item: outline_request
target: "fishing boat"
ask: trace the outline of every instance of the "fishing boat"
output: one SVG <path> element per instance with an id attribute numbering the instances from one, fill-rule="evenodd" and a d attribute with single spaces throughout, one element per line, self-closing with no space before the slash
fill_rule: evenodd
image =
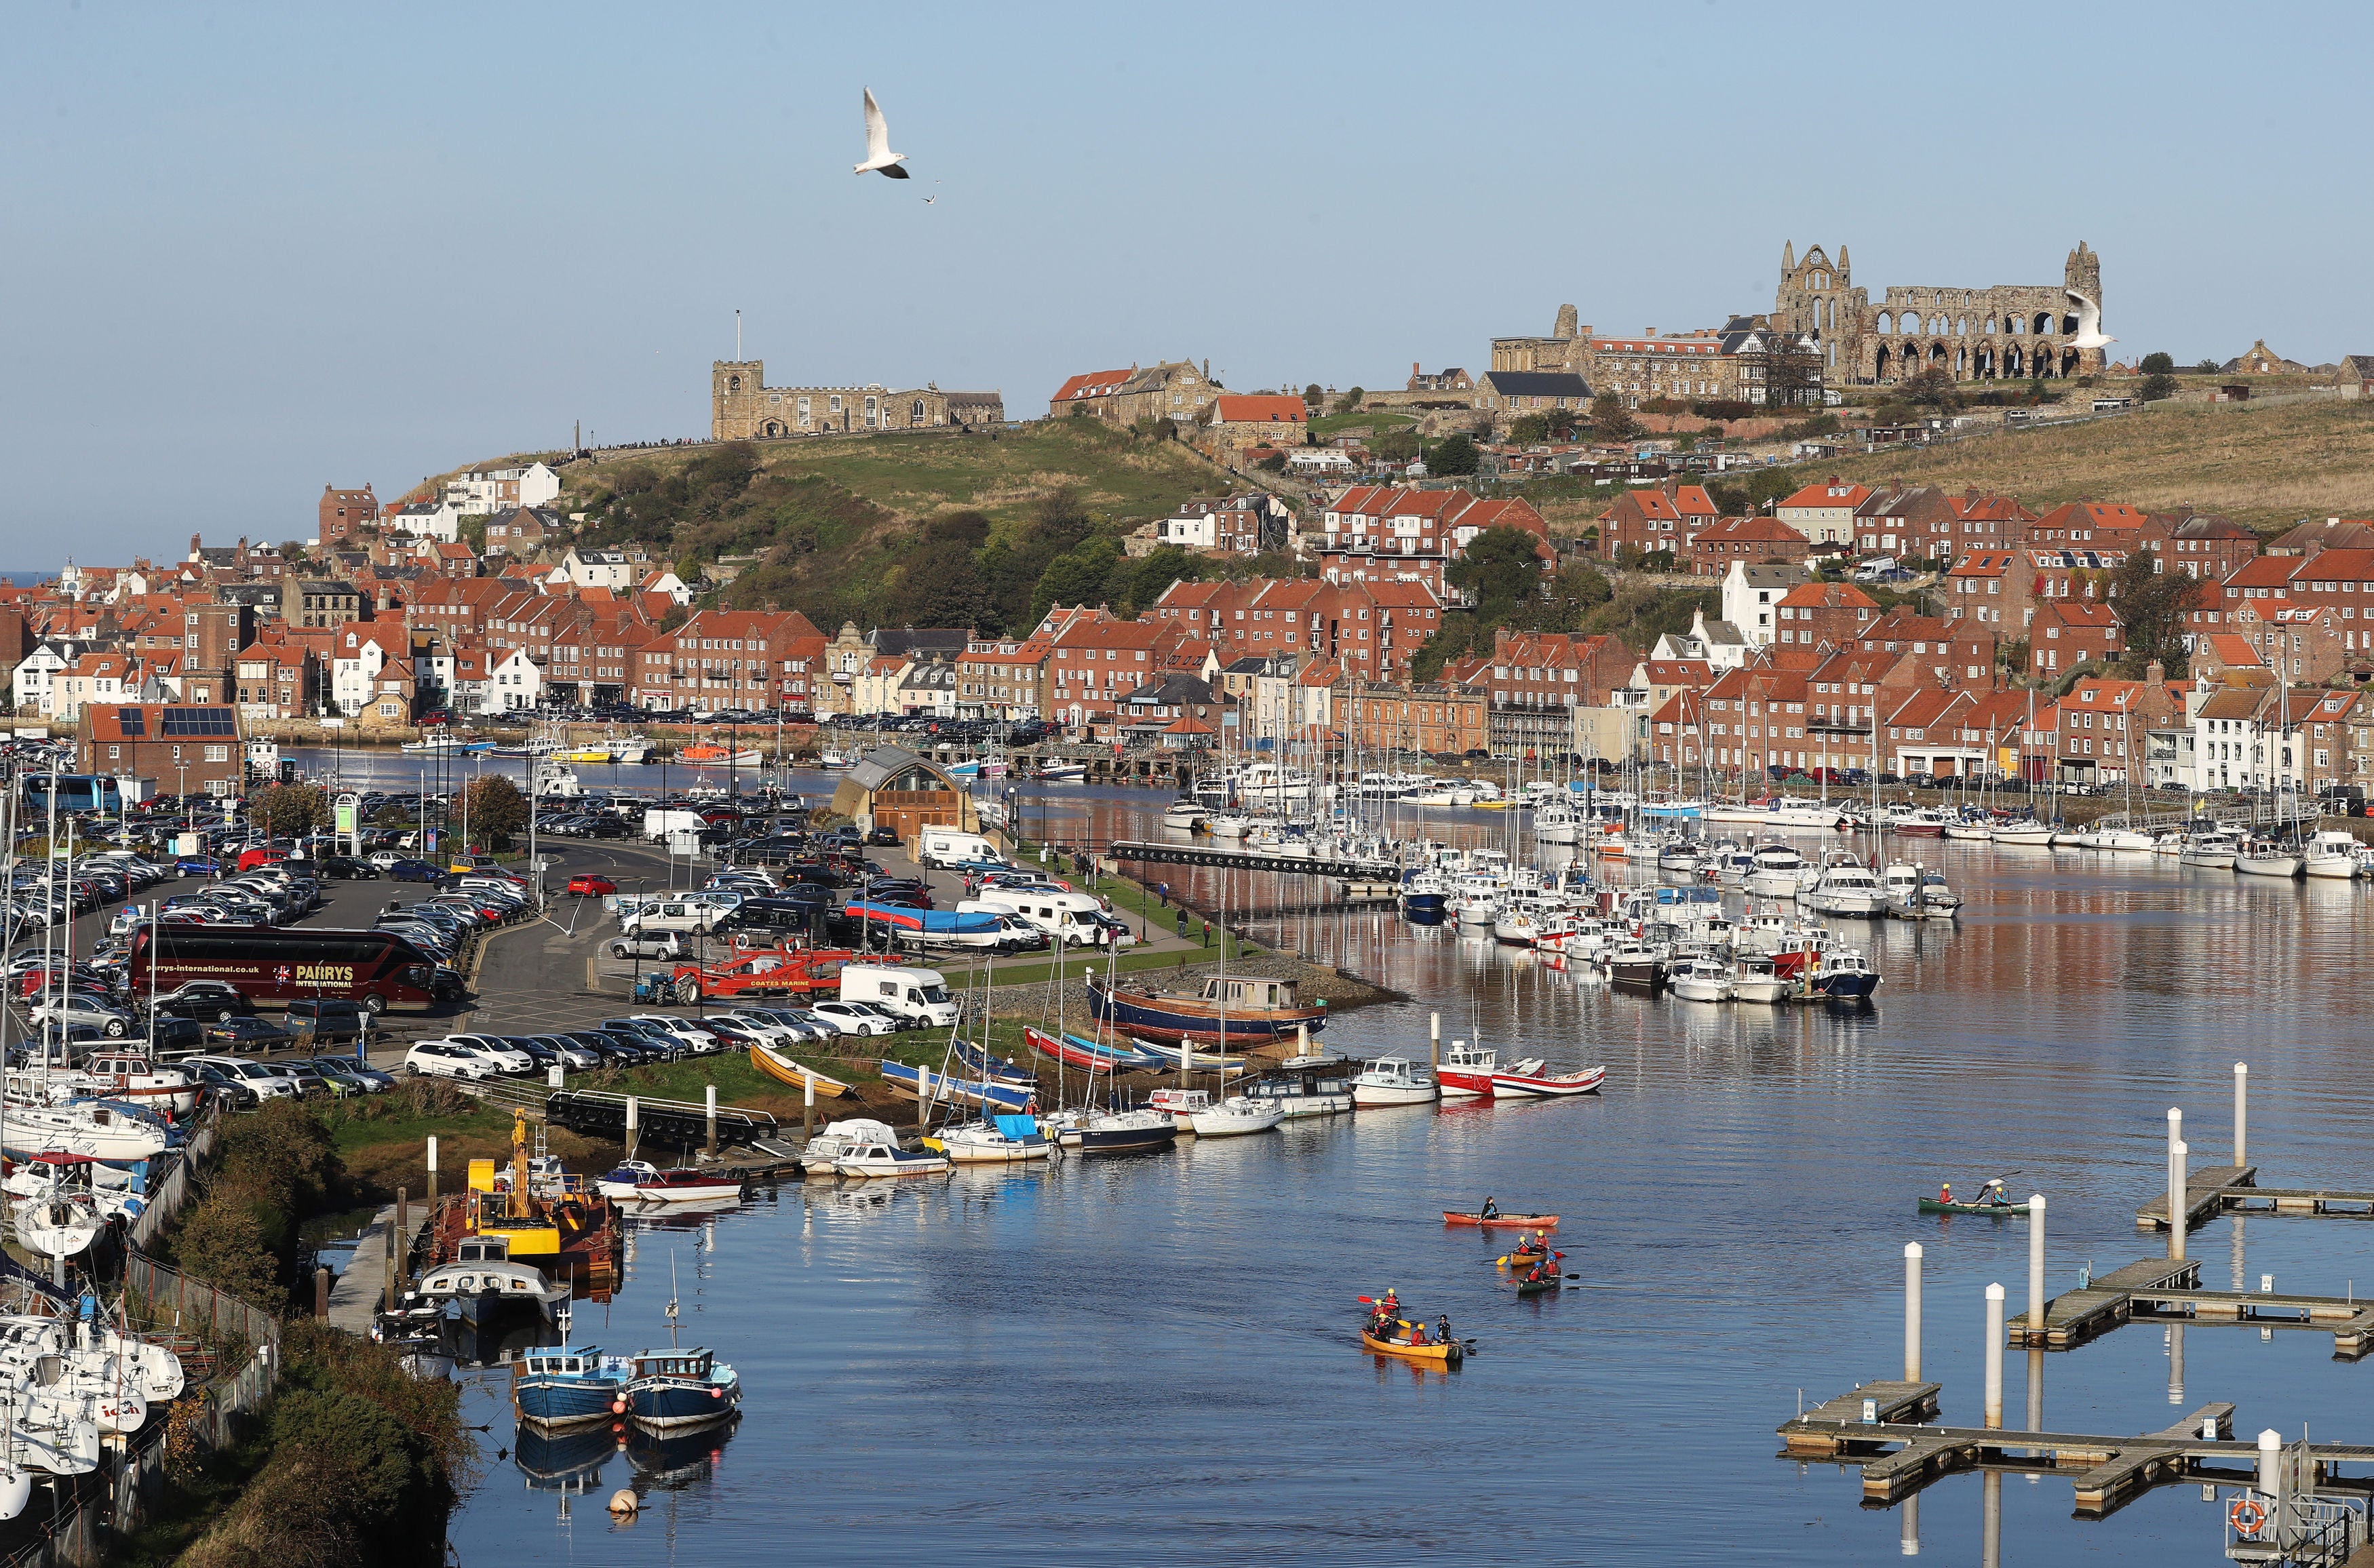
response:
<path id="1" fill-rule="evenodd" d="M 1443 1223 L 1471 1225 L 1488 1228 L 1554 1228 L 1559 1223 L 1559 1216 L 1553 1214 L 1530 1214 L 1498 1213 L 1486 1218 L 1480 1211 L 1442 1211 Z"/>
<path id="2" fill-rule="evenodd" d="M 1209 1105 L 1190 1114 L 1191 1128 L 1199 1138 L 1216 1138 L 1246 1135 L 1273 1129 L 1286 1117 L 1283 1108 L 1275 1102 L 1237 1094 L 1216 1104 Z"/>
<path id="3" fill-rule="evenodd" d="M 566 1343 L 566 1311 L 559 1315 L 564 1326 L 562 1345 L 524 1349 L 514 1364 L 513 1404 L 520 1420 L 539 1428 L 555 1429 L 613 1420 L 627 1410 L 625 1388 L 633 1363 L 623 1357 L 605 1358 L 595 1346 L 570 1346 Z"/>
<path id="4" fill-rule="evenodd" d="M 761 1075 L 792 1087 L 802 1088 L 812 1082 L 818 1097 L 842 1097 L 853 1093 L 848 1083 L 805 1067 L 780 1049 L 760 1042 L 753 1042 L 748 1050 L 751 1066 Z"/>
<path id="5" fill-rule="evenodd" d="M 951 1168 L 953 1162 L 945 1153 L 934 1151 L 908 1151 L 887 1140 L 861 1144 L 834 1159 L 833 1171 L 840 1176 L 852 1177 L 901 1177 L 944 1174 Z"/>
<path id="6" fill-rule="evenodd" d="M 2024 1205 L 1947 1201 L 1923 1197 L 1918 1200 L 1918 1211 L 1924 1214 L 1941 1213 L 1969 1214 L 1996 1218 L 2027 1217 L 2029 1210 Z"/>
<path id="7" fill-rule="evenodd" d="M 740 1199 L 746 1185 L 738 1176 L 703 1171 L 693 1167 L 652 1171 L 635 1183 L 630 1196 L 632 1200 L 646 1205 L 692 1203 Z M 617 1172 L 604 1181 L 605 1195 Z"/>
<path id="8" fill-rule="evenodd" d="M 1668 989 L 1674 996 L 1687 1000 L 1719 1002 L 1730 1000 L 1733 994 L 1733 971 L 1730 965 L 1713 959 L 1701 957 L 1694 959 L 1674 970 L 1668 980 Z"/>
<path id="9" fill-rule="evenodd" d="M 459 1305 L 465 1315 L 476 1316 L 485 1310 L 507 1303 L 533 1304 L 544 1308 L 570 1298 L 569 1286 L 554 1287 L 539 1269 L 510 1260 L 507 1243 L 502 1237 L 469 1237 L 460 1243 L 456 1259 L 426 1271 L 414 1292 L 426 1303 L 451 1301 Z"/>
<path id="10" fill-rule="evenodd" d="M 1662 945 L 1648 943 L 1635 938 L 1624 940 L 1610 949 L 1602 961 L 1602 966 L 1616 984 L 1653 993 L 1666 984 L 1668 953 Z"/>
<path id="11" fill-rule="evenodd" d="M 1209 1092 L 1172 1087 L 1163 1087 L 1153 1090 L 1147 1097 L 1146 1108 L 1169 1115 L 1179 1131 L 1193 1131 L 1193 1117 L 1197 1112 L 1208 1109 L 1213 1103 Z"/>
<path id="12" fill-rule="evenodd" d="M 990 1112 L 1026 1113 L 1035 1109 L 1036 1084 L 1028 1087 L 954 1078 L 925 1066 L 911 1066 L 884 1059 L 877 1065 L 885 1085 L 902 1097 L 919 1101 L 927 1097 L 934 1101 L 976 1105 Z"/>
<path id="13" fill-rule="evenodd" d="M 707 1424 L 729 1417 L 738 1409 L 741 1394 L 737 1375 L 730 1365 L 717 1362 L 710 1350 L 688 1351 L 650 1352 L 633 1358 L 624 1395 L 635 1424 L 650 1429 L 669 1430 Z"/>
<path id="14" fill-rule="evenodd" d="M 934 1137 L 923 1140 L 925 1149 L 942 1153 L 955 1164 L 1018 1164 L 1050 1157 L 1054 1148 L 1032 1116 L 1001 1114 L 981 1120 L 946 1127 Z"/>
<path id="15" fill-rule="evenodd" d="M 1774 960 L 1769 955 L 1746 955 L 1737 960 L 1733 965 L 1732 987 L 1733 1000 L 1745 1002 L 1769 1003 L 1786 1000 L 1789 983 L 1779 975 Z"/>
<path id="16" fill-rule="evenodd" d="M 1315 1033 L 1326 1026 L 1326 1007 L 1299 1005 L 1295 981 L 1260 977 L 1214 977 L 1206 979 L 1200 996 L 1161 990 L 1141 983 L 1121 983 L 1091 973 L 1086 981 L 1090 1014 L 1114 1030 L 1152 1042 L 1178 1043 L 1190 1037 L 1227 1045 L 1260 1043 L 1293 1035 L 1299 1027 Z"/>
<path id="17" fill-rule="evenodd" d="M 1267 1070 L 1242 1090 L 1246 1097 L 1275 1103 L 1286 1120 L 1348 1113 L 1355 1107 L 1348 1074 L 1348 1063 L 1339 1057 L 1312 1055 L 1291 1058 Z"/>
<path id="18" fill-rule="evenodd" d="M 985 757 L 975 757 L 950 764 L 944 770 L 949 778 L 969 779 L 1004 777 L 1007 771 L 1007 765 L 1004 760 Z"/>
<path id="19" fill-rule="evenodd" d="M 1455 1040 L 1441 1058 L 1435 1073 L 1442 1100 L 1492 1097 L 1491 1073 L 1496 1064 L 1496 1051 L 1469 1044 L 1466 1040 Z"/>
<path id="20" fill-rule="evenodd" d="M 1832 949 L 1823 954 L 1811 974 L 1809 982 L 1812 994 L 1834 1000 L 1867 1000 L 1875 991 L 1882 977 L 1859 951 L 1849 949 Z"/>
<path id="21" fill-rule="evenodd" d="M 1539 1059 L 1528 1059 L 1493 1073 L 1495 1099 L 1538 1097 L 1561 1098 L 1599 1092 L 1607 1071 L 1603 1065 L 1560 1073 L 1547 1071 Z"/>
<path id="22" fill-rule="evenodd" d="M 1429 1074 L 1402 1057 L 1384 1057 L 1371 1062 L 1351 1080 L 1351 1091 L 1356 1107 L 1376 1107 L 1436 1103 L 1440 1097 L 1438 1084 Z"/>

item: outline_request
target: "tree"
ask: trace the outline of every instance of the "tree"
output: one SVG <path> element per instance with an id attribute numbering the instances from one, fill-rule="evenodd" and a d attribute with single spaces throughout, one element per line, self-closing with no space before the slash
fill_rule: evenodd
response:
<path id="1" fill-rule="evenodd" d="M 260 793 L 251 813 L 273 837 L 294 837 L 331 825 L 332 814 L 325 792 L 318 787 L 288 785 L 272 787 Z"/>
<path id="2" fill-rule="evenodd" d="M 1320 384 L 1315 382 L 1308 384 L 1302 393 L 1303 401 L 1310 409 L 1315 412 L 1324 404 L 1324 392 Z"/>
<path id="3" fill-rule="evenodd" d="M 1452 475 L 1472 475 L 1478 472 L 1481 461 L 1480 454 L 1473 439 L 1464 434 L 1454 434 L 1438 443 L 1427 459 L 1428 472 L 1435 474 Z"/>
<path id="4" fill-rule="evenodd" d="M 464 793 L 469 830 L 474 841 L 503 848 L 511 836 L 525 827 L 528 815 L 527 801 L 510 778 L 491 774 L 474 781 Z"/>
<path id="5" fill-rule="evenodd" d="M 1951 411 L 1962 407 L 1963 398 L 1950 372 L 1940 367 L 1933 367 L 1907 379 L 1895 389 L 1896 399 L 1910 406 Z"/>
<path id="6" fill-rule="evenodd" d="M 1370 449 L 1378 458 L 1389 461 L 1402 462 L 1417 456 L 1420 451 L 1420 441 L 1414 429 L 1404 427 L 1385 431 L 1371 440 Z"/>
<path id="7" fill-rule="evenodd" d="M 2167 400 L 2175 397 L 2179 384 L 2172 373 L 2159 372 L 2146 376 L 2138 388 L 2138 400 L 2146 403 Z"/>
<path id="8" fill-rule="evenodd" d="M 1287 465 L 1287 457 L 1283 452 L 1272 451 L 1269 455 L 1259 461 L 1255 465 L 1258 470 L 1274 473 L 1283 472 Z"/>
<path id="9" fill-rule="evenodd" d="M 1541 443 L 1547 439 L 1548 427 L 1546 417 L 1541 415 L 1526 415 L 1512 423 L 1510 431 L 1510 441 L 1519 446 L 1530 446 Z"/>
<path id="10" fill-rule="evenodd" d="M 1561 405 L 1546 411 L 1543 415 L 1547 434 L 1552 439 L 1566 440 L 1573 438 L 1581 421 L 1582 415 L 1578 410 Z"/>
<path id="11" fill-rule="evenodd" d="M 2165 352 L 2156 352 L 2144 356 L 2138 368 L 2145 376 L 2172 374 L 2177 369 L 2172 356 Z"/>
<path id="12" fill-rule="evenodd" d="M 2213 358 L 2204 358 L 2194 367 L 2195 372 L 2206 375 L 2215 375 L 2220 373 L 2222 368 L 2219 363 Z"/>
<path id="13" fill-rule="evenodd" d="M 1334 412 L 1339 415 L 1352 413 L 1358 409 L 1365 396 L 1365 390 L 1357 385 L 1337 398 Z"/>
<path id="14" fill-rule="evenodd" d="M 1639 432 L 1639 423 L 1615 393 L 1601 393 L 1592 403 L 1590 413 L 1592 426 L 1597 434 L 1608 440 L 1627 440 Z"/>
<path id="15" fill-rule="evenodd" d="M 1761 389 L 1764 407 L 1821 406 L 1826 400 L 1820 355 L 1809 341 L 1777 331 L 1761 334 L 1758 346 L 1742 357 L 1745 384 Z"/>
<path id="16" fill-rule="evenodd" d="M 2157 570 L 2161 557 L 2155 552 L 2133 548 L 2121 566 L 2108 575 L 2109 581 L 2096 585 L 2097 600 L 2106 588 L 2111 594 L 2110 601 L 2121 624 L 2130 658 L 2172 664 L 2182 657 L 2183 617 L 2199 601 L 2201 579 L 2180 572 Z"/>
<path id="17" fill-rule="evenodd" d="M 1446 582 L 1475 595 L 1481 620 L 1493 620 L 1495 606 L 1504 611 L 1540 592 L 1541 576 L 1537 536 L 1526 529 L 1498 525 L 1484 531 L 1470 542 L 1461 558 L 1451 565 L 1444 574 Z"/>

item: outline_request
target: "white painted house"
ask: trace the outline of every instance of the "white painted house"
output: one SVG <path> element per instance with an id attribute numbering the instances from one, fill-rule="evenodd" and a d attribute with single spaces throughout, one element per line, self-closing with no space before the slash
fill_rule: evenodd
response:
<path id="1" fill-rule="evenodd" d="M 380 674 L 390 661 L 408 658 L 408 635 L 400 623 L 349 623 L 338 630 L 331 664 L 330 701 L 339 714 L 357 716 L 375 694 Z"/>
<path id="2" fill-rule="evenodd" d="M 11 694 L 15 710 L 21 713 L 31 708 L 46 718 L 56 717 L 57 678 L 81 649 L 78 644 L 43 641 L 18 665 L 14 676 Z"/>
<path id="3" fill-rule="evenodd" d="M 383 531 L 430 538 L 445 543 L 458 542 L 460 512 L 450 501 L 407 503 L 388 509 L 380 515 L 379 525 Z"/>
<path id="4" fill-rule="evenodd" d="M 636 568 L 623 550 L 590 549 L 572 546 L 564 556 L 559 567 L 570 582 L 578 588 L 600 588 L 622 592 L 631 587 L 635 579 Z"/>
<path id="5" fill-rule="evenodd" d="M 540 461 L 526 464 L 471 471 L 447 482 L 443 499 L 461 516 L 489 515 L 497 511 L 545 506 L 558 497 L 561 486 L 556 473 Z"/>
<path id="6" fill-rule="evenodd" d="M 1776 605 L 1790 591 L 1806 580 L 1808 574 L 1800 567 L 1780 564 L 1751 565 L 1734 560 L 1722 585 L 1722 619 L 1733 626 L 1750 648 L 1766 648 L 1775 641 Z"/>
<path id="7" fill-rule="evenodd" d="M 495 649 L 489 649 L 485 656 L 491 662 L 487 673 L 485 692 L 478 709 L 484 715 L 535 708 L 540 696 L 543 678 L 541 669 L 530 659 L 524 649 L 513 649 L 499 661 L 494 660 Z"/>

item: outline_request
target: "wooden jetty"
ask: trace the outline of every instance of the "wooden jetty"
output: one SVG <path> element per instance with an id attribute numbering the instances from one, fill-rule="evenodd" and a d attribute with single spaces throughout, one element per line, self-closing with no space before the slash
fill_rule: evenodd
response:
<path id="1" fill-rule="evenodd" d="M 2141 1260 L 2098 1278 L 2047 1303 L 2041 1330 L 2033 1326 L 2024 1312 L 2005 1326 L 2011 1344 L 2063 1350 L 2081 1344 L 2128 1321 L 2133 1316 L 2135 1300 L 2141 1292 L 2183 1290 L 2199 1283 L 2199 1261 L 2166 1258 Z"/>
<path id="2" fill-rule="evenodd" d="M 1399 883 L 1399 867 L 1383 862 L 1314 857 L 1264 854 L 1241 850 L 1228 850 L 1193 844 L 1169 844 L 1119 839 L 1109 846 L 1105 854 L 1116 860 L 1275 872 L 1283 874 L 1327 876 L 1359 883 Z"/>
<path id="3" fill-rule="evenodd" d="M 2233 1440 L 2234 1405 L 2223 1401 L 2201 1406 L 2169 1427 L 2139 1435 L 2108 1435 L 1943 1426 L 1859 1419 L 1870 1389 L 1937 1387 L 1874 1383 L 1780 1426 L 1784 1458 L 1824 1458 L 1862 1467 L 1866 1505 L 1891 1505 L 1948 1474 L 1970 1469 L 2069 1475 L 2074 1486 L 2076 1512 L 2082 1516 L 2102 1517 L 2154 1486 L 2208 1479 L 2250 1484 L 2260 1454 L 2255 1443 Z M 2332 1468 L 2342 1464 L 2374 1465 L 2374 1445 L 2314 1444 L 2308 1445 L 2320 1469 L 2319 1490 L 2374 1495 L 2374 1476 L 2341 1477 Z"/>
<path id="4" fill-rule="evenodd" d="M 2186 1228 L 2196 1228 L 2223 1211 L 2225 1193 L 2232 1189 L 2251 1188 L 2255 1181 L 2257 1166 L 2251 1165 L 2207 1166 L 2186 1172 Z M 2163 1232 L 2168 1229 L 2168 1195 L 2164 1191 L 2138 1209 L 2135 1221 L 2139 1229 Z"/>

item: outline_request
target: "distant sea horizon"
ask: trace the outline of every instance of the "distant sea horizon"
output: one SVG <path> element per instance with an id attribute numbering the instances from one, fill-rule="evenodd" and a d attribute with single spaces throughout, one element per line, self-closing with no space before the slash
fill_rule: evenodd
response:
<path id="1" fill-rule="evenodd" d="M 0 568 L 0 579 L 5 579 L 15 587 L 32 587 L 55 579 L 60 574 L 58 569 L 41 570 Z"/>

